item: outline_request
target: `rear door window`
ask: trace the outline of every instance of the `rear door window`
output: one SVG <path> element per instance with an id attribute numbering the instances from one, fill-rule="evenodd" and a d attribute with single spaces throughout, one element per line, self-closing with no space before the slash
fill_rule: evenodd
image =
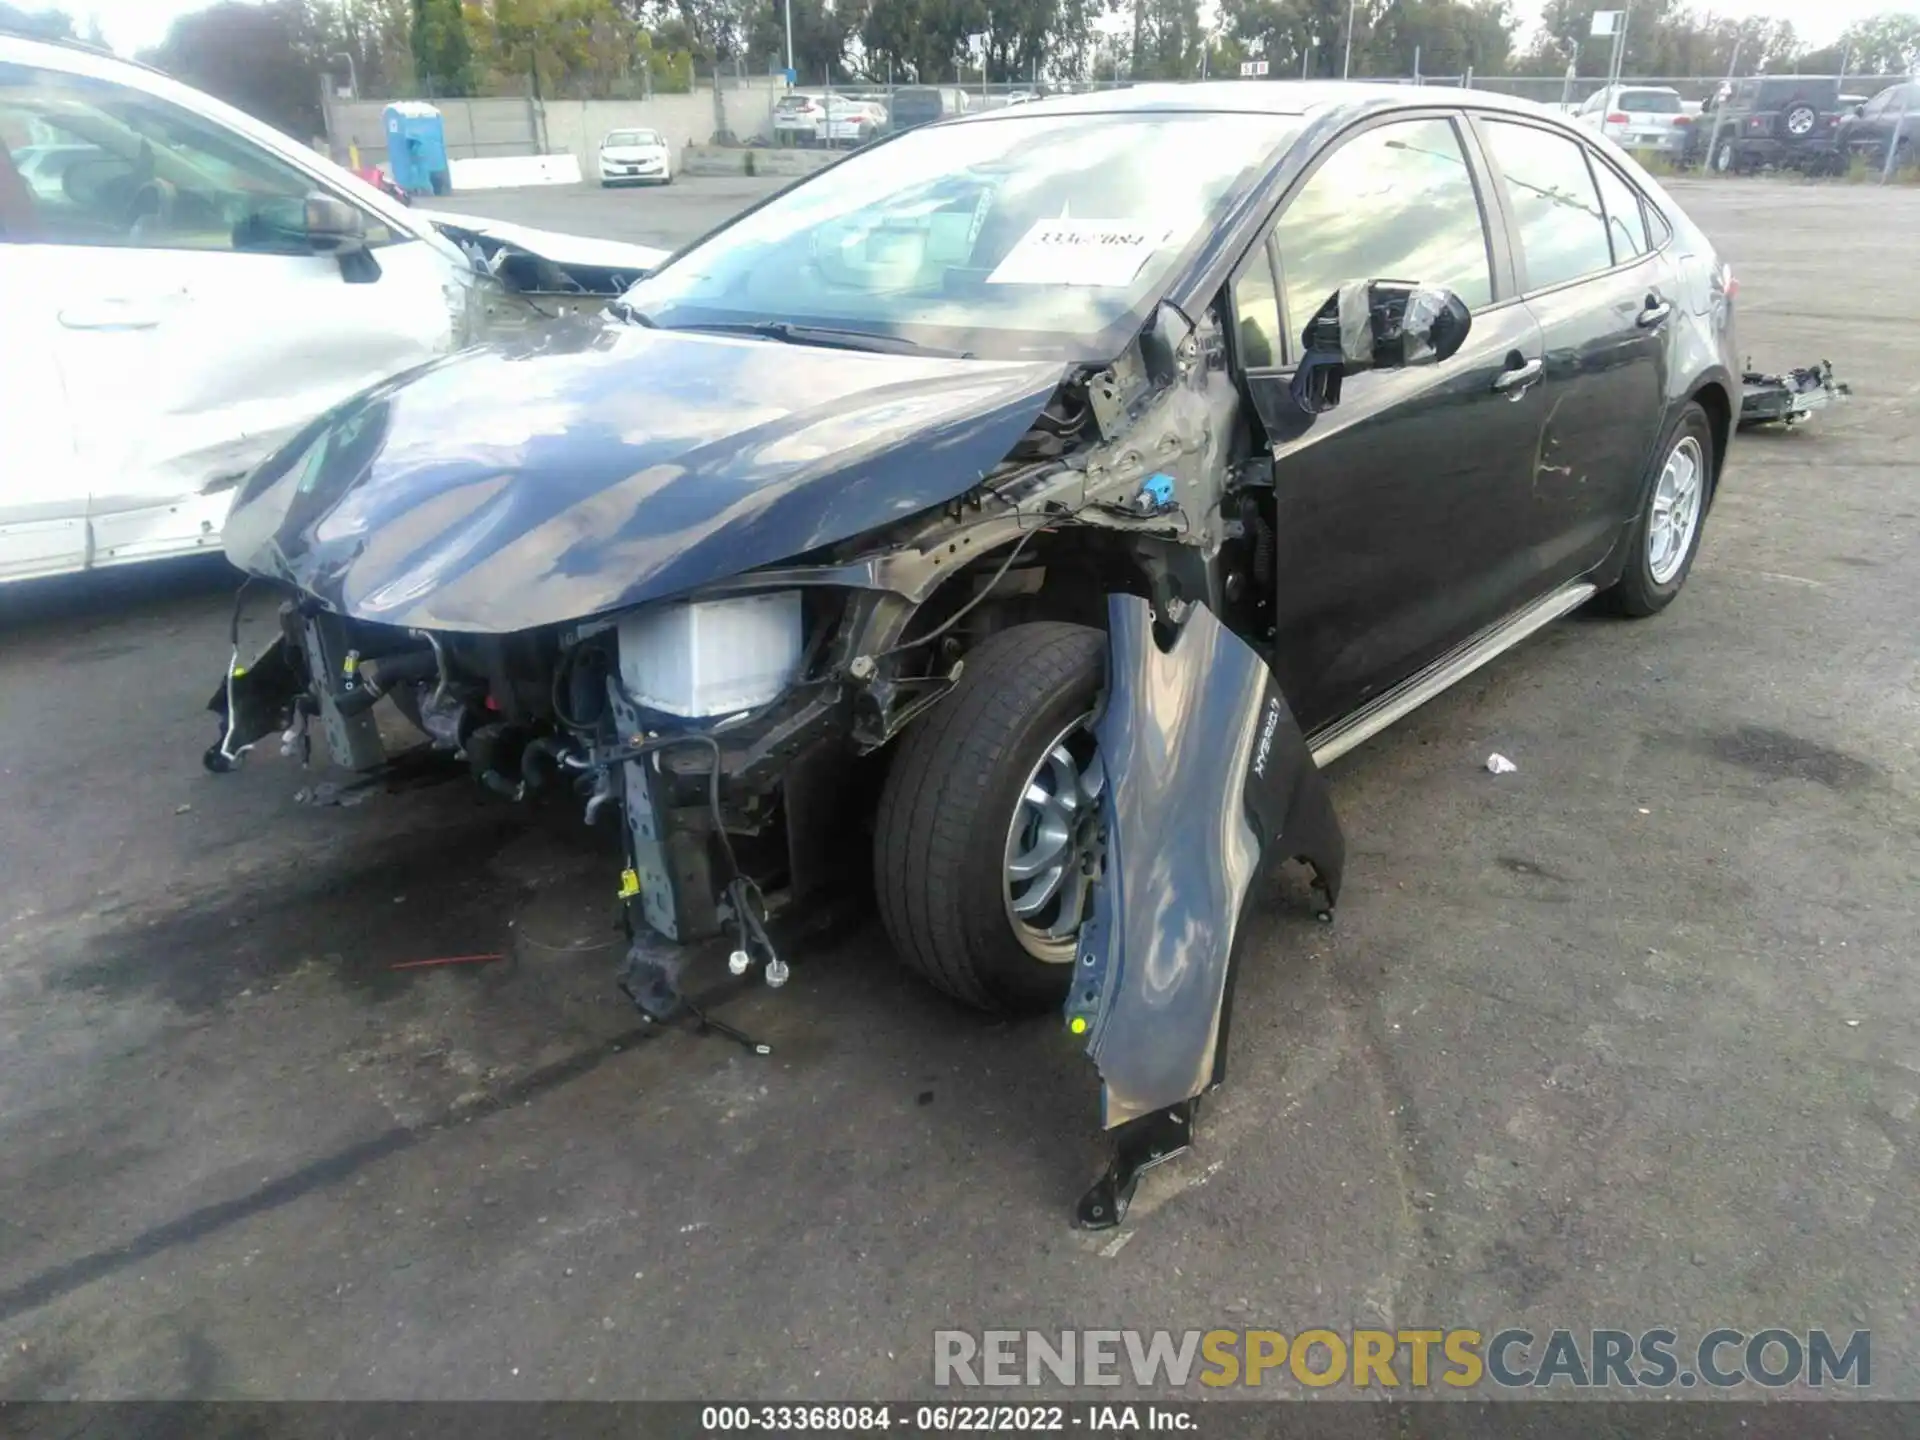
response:
<path id="1" fill-rule="evenodd" d="M 1582 146 L 1570 138 L 1534 126 L 1500 120 L 1486 120 L 1485 130 L 1517 228 L 1528 291 L 1540 290 L 1607 269 L 1614 263 L 1606 216 Z"/>
<path id="2" fill-rule="evenodd" d="M 1638 193 L 1605 164 L 1589 156 L 1602 200 L 1615 264 L 1621 264 L 1636 256 L 1646 253 L 1650 246 L 1641 199 Z"/>
<path id="3" fill-rule="evenodd" d="M 1620 93 L 1619 109 L 1628 113 L 1657 114 L 1679 114 L 1683 109 L 1678 93 L 1653 90 L 1631 90 Z"/>

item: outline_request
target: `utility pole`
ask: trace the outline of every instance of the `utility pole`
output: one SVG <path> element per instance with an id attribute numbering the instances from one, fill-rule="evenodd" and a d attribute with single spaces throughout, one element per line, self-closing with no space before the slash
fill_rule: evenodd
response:
<path id="1" fill-rule="evenodd" d="M 794 59 L 793 30 L 791 8 L 791 0 L 784 0 L 784 14 L 786 57 L 786 65 L 789 86 L 793 83 L 795 66 Z"/>
<path id="2" fill-rule="evenodd" d="M 1713 171 L 1723 119 L 1726 98 L 1730 98 L 1734 78 L 1737 73 L 1743 37 L 1737 36 L 1730 61 L 1727 79 L 1727 97 L 1716 96 L 1713 124 L 1706 153 L 1701 162 L 1703 171 Z"/>

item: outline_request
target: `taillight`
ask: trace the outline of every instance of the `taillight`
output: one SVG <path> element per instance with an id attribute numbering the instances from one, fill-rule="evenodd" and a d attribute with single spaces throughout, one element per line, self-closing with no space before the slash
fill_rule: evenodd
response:
<path id="1" fill-rule="evenodd" d="M 1676 126 L 1689 126 L 1692 122 L 1692 117 L 1684 114 L 1673 117 L 1672 123 Z"/>
<path id="2" fill-rule="evenodd" d="M 1737 295 L 1739 288 L 1739 283 L 1730 265 L 1722 265 L 1722 290 L 1729 300 Z"/>
<path id="3" fill-rule="evenodd" d="M 1622 113 L 1613 113 L 1606 116 L 1606 123 L 1613 124 L 1627 124 L 1629 120 L 1628 114 Z"/>

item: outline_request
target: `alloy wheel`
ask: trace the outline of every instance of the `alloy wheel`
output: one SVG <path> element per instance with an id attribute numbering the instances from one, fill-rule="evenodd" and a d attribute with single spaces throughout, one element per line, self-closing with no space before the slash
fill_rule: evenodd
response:
<path id="1" fill-rule="evenodd" d="M 1084 920 L 1099 856 L 1100 800 L 1105 787 L 1104 770 L 1088 715 L 1074 721 L 1049 744 L 1024 783 L 1009 829 L 1006 845 L 1004 896 L 1008 917 L 1024 950 L 1046 963 L 1072 963 L 1078 930 Z"/>
<path id="2" fill-rule="evenodd" d="M 1704 495 L 1705 464 L 1701 445 L 1693 435 L 1684 436 L 1668 455 L 1655 487 L 1647 536 L 1647 557 L 1650 576 L 1656 584 L 1667 585 L 1677 575 L 1691 547 L 1698 526 Z"/>

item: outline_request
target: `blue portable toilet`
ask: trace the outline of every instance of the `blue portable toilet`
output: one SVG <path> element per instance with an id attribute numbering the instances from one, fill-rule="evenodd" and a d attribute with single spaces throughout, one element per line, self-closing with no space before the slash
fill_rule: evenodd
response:
<path id="1" fill-rule="evenodd" d="M 388 163 L 395 183 L 411 194 L 445 195 L 451 190 L 443 118 L 437 107 L 418 101 L 401 101 L 389 104 L 384 110 Z"/>

